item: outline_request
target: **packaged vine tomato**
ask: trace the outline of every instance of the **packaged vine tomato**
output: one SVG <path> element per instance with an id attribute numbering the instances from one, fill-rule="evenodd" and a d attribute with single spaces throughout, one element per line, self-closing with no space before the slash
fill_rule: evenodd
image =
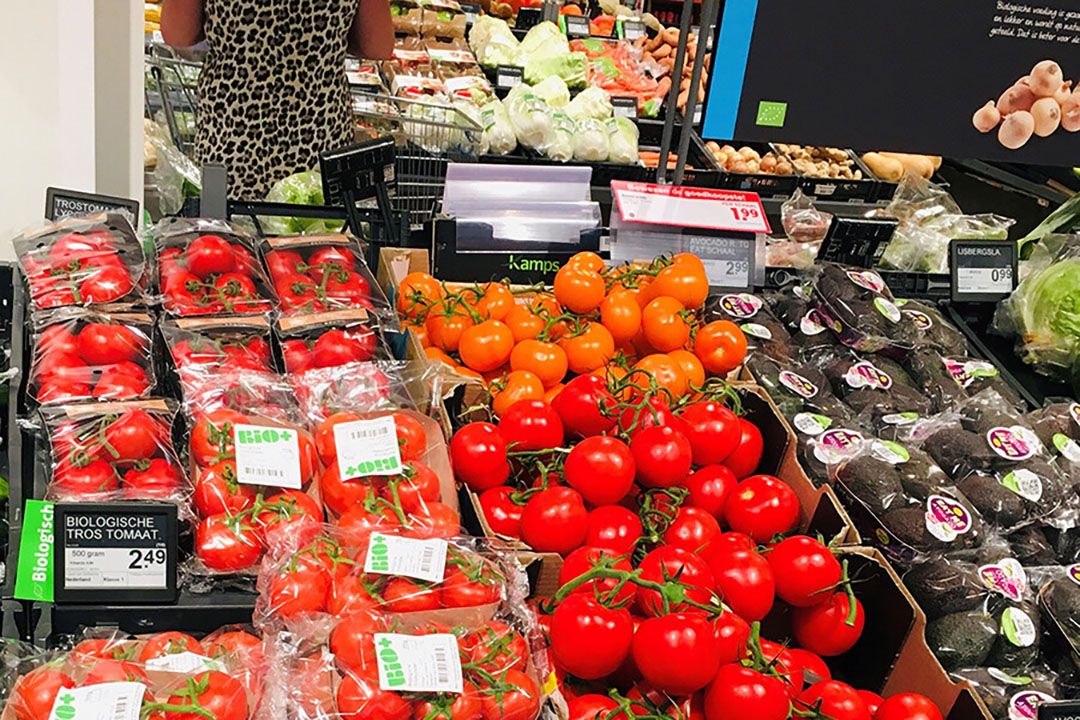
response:
<path id="1" fill-rule="evenodd" d="M 179 380 L 181 391 L 185 397 L 198 393 L 208 378 L 224 373 L 245 370 L 273 373 L 270 342 L 271 326 L 265 317 L 256 316 L 209 317 L 166 319 L 161 322 L 160 329 Z"/>
<path id="2" fill-rule="evenodd" d="M 172 401 L 160 399 L 138 401 L 42 407 L 39 411 L 49 439 L 50 477 L 45 497 L 49 500 L 99 502 L 140 499 L 164 500 L 179 504 L 181 516 L 187 516 L 190 487 L 172 445 L 172 430 L 176 409 Z"/>
<path id="3" fill-rule="evenodd" d="M 160 222 L 150 230 L 157 253 L 157 279 L 165 310 L 169 315 L 180 316 L 264 313 L 273 309 L 272 295 L 267 278 L 260 265 L 254 250 L 255 242 L 250 236 L 222 220 L 170 218 Z"/>
<path id="4" fill-rule="evenodd" d="M 148 396 L 157 384 L 152 359 L 153 318 L 148 314 L 128 312 L 108 314 L 76 307 L 52 310 L 37 319 L 32 342 L 32 357 L 27 386 L 28 397 L 42 404 L 66 403 L 89 400 L 128 400 Z"/>
<path id="5" fill-rule="evenodd" d="M 365 309 L 355 308 L 279 318 L 276 326 L 286 373 L 290 375 L 302 375 L 312 369 L 329 368 L 369 361 L 373 359 L 390 359 L 392 355 L 386 345 L 375 318 Z"/>
<path id="6" fill-rule="evenodd" d="M 313 537 L 324 517 L 318 497 L 307 493 L 321 466 L 311 434 L 307 431 L 288 385 L 277 375 L 244 371 L 217 375 L 203 384 L 197 398 L 186 400 L 185 409 L 189 430 L 189 470 L 194 486 L 193 502 L 198 515 L 192 571 L 202 575 L 252 574 L 265 549 L 296 535 Z"/>
<path id="7" fill-rule="evenodd" d="M 32 306 L 37 309 L 139 302 L 144 299 L 143 293 L 146 262 L 141 245 L 129 221 L 119 212 L 69 218 L 47 224 L 16 237 L 13 242 L 20 266 L 28 282 Z"/>
<path id="8" fill-rule="evenodd" d="M 344 234 L 265 238 L 260 248 L 283 313 L 288 314 L 316 313 L 334 309 L 363 308 L 374 312 L 387 322 L 395 323 L 393 312 L 363 259 L 358 243 Z"/>

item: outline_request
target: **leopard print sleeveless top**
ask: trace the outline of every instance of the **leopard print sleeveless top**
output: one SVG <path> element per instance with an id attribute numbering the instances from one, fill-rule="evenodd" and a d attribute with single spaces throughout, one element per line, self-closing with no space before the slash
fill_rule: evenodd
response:
<path id="1" fill-rule="evenodd" d="M 200 163 L 221 163 L 228 169 L 231 199 L 262 200 L 274 182 L 292 173 L 317 168 L 319 152 L 350 144 L 354 140 L 347 80 L 343 72 L 349 30 L 357 9 L 357 0 L 204 0 L 204 30 L 209 50 L 199 80 L 199 124 L 197 136 L 197 156 Z"/>

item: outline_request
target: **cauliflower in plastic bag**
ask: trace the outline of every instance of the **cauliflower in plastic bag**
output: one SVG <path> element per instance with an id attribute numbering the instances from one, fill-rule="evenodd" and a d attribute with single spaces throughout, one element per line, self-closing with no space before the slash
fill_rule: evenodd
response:
<path id="1" fill-rule="evenodd" d="M 551 75 L 532 87 L 533 93 L 538 97 L 545 101 L 549 106 L 556 109 L 563 108 L 570 102 L 570 95 L 569 90 L 565 82 L 557 75 Z"/>
<path id="2" fill-rule="evenodd" d="M 552 116 L 553 134 L 551 143 L 543 151 L 546 156 L 559 162 L 567 162 L 574 158 L 575 137 L 576 125 L 565 113 L 555 112 Z"/>
<path id="3" fill-rule="evenodd" d="M 604 120 L 612 116 L 613 108 L 609 97 L 606 91 L 596 86 L 591 86 L 581 92 L 569 102 L 565 109 L 566 114 L 576 121 L 580 122 L 585 119 Z"/>
<path id="4" fill-rule="evenodd" d="M 552 142 L 554 131 L 551 115 L 545 103 L 526 86 L 520 85 L 512 89 L 505 99 L 505 106 L 517 140 L 523 146 L 533 148 L 543 151 Z"/>
<path id="5" fill-rule="evenodd" d="M 574 137 L 573 154 L 575 160 L 593 162 L 607 161 L 610 151 L 610 143 L 606 127 L 601 121 L 590 118 L 585 118 L 577 122 L 577 130 Z"/>
<path id="6" fill-rule="evenodd" d="M 520 51 L 529 58 L 562 55 L 569 53 L 569 42 L 554 22 L 545 21 L 536 25 L 530 29 L 520 43 Z"/>
<path id="7" fill-rule="evenodd" d="M 505 155 L 513 151 L 517 145 L 517 139 L 506 108 L 501 100 L 494 99 L 480 109 L 480 124 L 484 129 L 482 135 L 481 144 L 486 148 L 483 152 L 488 152 L 498 155 Z"/>
<path id="8" fill-rule="evenodd" d="M 605 121 L 609 136 L 610 149 L 608 160 L 613 163 L 633 164 L 638 162 L 639 155 L 638 150 L 639 132 L 637 126 L 630 120 L 624 117 L 613 117 Z"/>

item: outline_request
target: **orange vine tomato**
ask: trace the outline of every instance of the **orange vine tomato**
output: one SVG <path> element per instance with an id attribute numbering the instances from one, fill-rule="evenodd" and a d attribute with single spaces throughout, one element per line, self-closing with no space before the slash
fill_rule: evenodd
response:
<path id="1" fill-rule="evenodd" d="M 456 366 L 457 362 L 449 355 L 440 348 L 433 346 L 429 346 L 424 349 L 425 355 L 428 359 L 428 360 L 441 362 L 451 366 Z"/>
<path id="2" fill-rule="evenodd" d="M 675 360 L 686 375 L 688 382 L 691 387 L 701 388 L 704 384 L 706 377 L 706 373 L 703 364 L 695 354 L 687 350 L 680 349 L 669 352 L 668 356 Z"/>
<path id="3" fill-rule="evenodd" d="M 605 296 L 605 282 L 599 273 L 582 269 L 571 265 L 566 265 L 557 272 L 554 281 L 555 299 L 564 307 L 576 313 L 584 314 L 592 311 L 599 307 Z"/>
<path id="4" fill-rule="evenodd" d="M 497 369 L 506 363 L 514 347 L 514 339 L 509 327 L 497 320 L 486 320 L 464 330 L 461 336 L 458 351 L 464 365 L 479 372 L 485 372 Z"/>
<path id="5" fill-rule="evenodd" d="M 485 284 L 482 296 L 476 304 L 477 310 L 485 319 L 504 320 L 515 306 L 515 300 L 512 292 L 505 284 L 494 282 Z"/>
<path id="6" fill-rule="evenodd" d="M 642 311 L 642 327 L 646 341 L 658 352 L 667 352 L 684 347 L 690 337 L 691 328 L 683 316 L 684 307 L 677 299 L 667 296 L 660 296 L 649 302 Z"/>
<path id="7" fill-rule="evenodd" d="M 457 350 L 463 333 L 475 324 L 470 314 L 459 300 L 442 302 L 429 313 L 425 324 L 431 343 L 445 351 L 452 352 Z"/>
<path id="8" fill-rule="evenodd" d="M 608 295 L 601 304 L 600 309 L 601 323 L 608 329 L 616 343 L 624 342 L 633 338 L 638 332 L 641 326 L 641 310 L 632 291 L 624 290 L 616 290 Z"/>
<path id="9" fill-rule="evenodd" d="M 513 349 L 510 356 L 510 366 L 512 370 L 527 370 L 536 375 L 541 381 L 545 388 L 550 388 L 564 379 L 568 368 L 568 361 L 565 351 L 555 343 L 529 339 L 518 343 Z"/>
<path id="10" fill-rule="evenodd" d="M 398 288 L 397 309 L 405 316 L 413 319 L 422 318 L 444 295 L 444 290 L 438 281 L 432 276 L 425 272 L 413 272 L 405 276 Z"/>
<path id="11" fill-rule="evenodd" d="M 529 371 L 520 370 L 510 372 L 502 379 L 491 384 L 492 400 L 492 407 L 496 416 L 501 416 L 512 405 L 520 400 L 529 399 L 543 399 L 545 392 L 542 384 L 539 378 Z"/>
<path id="12" fill-rule="evenodd" d="M 416 335 L 421 347 L 429 347 L 431 344 L 426 325 L 422 323 L 414 323 L 406 321 L 402 323 L 402 328 Z"/>
<path id="13" fill-rule="evenodd" d="M 576 374 L 585 374 L 593 371 L 605 365 L 614 354 L 614 341 L 609 331 L 602 324 L 594 322 L 585 322 L 580 332 L 567 334 L 558 342 L 567 355 L 569 369 Z"/>
<path id="14" fill-rule="evenodd" d="M 676 255 L 671 265 L 664 268 L 657 274 L 650 287 L 652 297 L 668 296 L 677 299 L 685 308 L 696 309 L 703 305 L 708 295 L 708 281 L 704 266 L 696 255 L 685 254 Z"/>
<path id="15" fill-rule="evenodd" d="M 588 251 L 584 251 L 576 254 L 567 261 L 566 266 L 572 267 L 596 273 L 602 273 L 605 268 L 605 264 L 602 258 L 598 254 Z"/>
<path id="16" fill-rule="evenodd" d="M 523 305 L 515 305 L 502 320 L 510 329 L 517 344 L 526 340 L 536 338 L 545 327 L 545 320 L 530 307 Z"/>
<path id="17" fill-rule="evenodd" d="M 706 324 L 698 330 L 694 342 L 694 353 L 701 361 L 706 371 L 714 375 L 725 375 L 739 366 L 745 358 L 747 350 L 747 342 L 744 333 L 735 323 L 725 320 L 718 320 Z"/>
<path id="18" fill-rule="evenodd" d="M 643 377 L 642 373 L 646 373 L 653 378 L 660 387 L 666 389 L 671 395 L 673 399 L 678 399 L 686 393 L 688 388 L 688 378 L 682 368 L 676 360 L 665 354 L 655 353 L 644 357 L 636 363 L 630 376 L 630 381 L 638 388 L 644 390 L 649 387 L 648 377 Z"/>

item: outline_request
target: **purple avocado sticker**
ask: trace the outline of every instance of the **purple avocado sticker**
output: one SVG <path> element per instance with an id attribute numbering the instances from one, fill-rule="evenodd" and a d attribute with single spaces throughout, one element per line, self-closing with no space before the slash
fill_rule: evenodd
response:
<path id="1" fill-rule="evenodd" d="M 757 314 L 763 304 L 761 300 L 753 294 L 746 293 L 724 295 L 720 301 L 721 307 L 730 315 L 737 318 L 750 318 Z"/>

